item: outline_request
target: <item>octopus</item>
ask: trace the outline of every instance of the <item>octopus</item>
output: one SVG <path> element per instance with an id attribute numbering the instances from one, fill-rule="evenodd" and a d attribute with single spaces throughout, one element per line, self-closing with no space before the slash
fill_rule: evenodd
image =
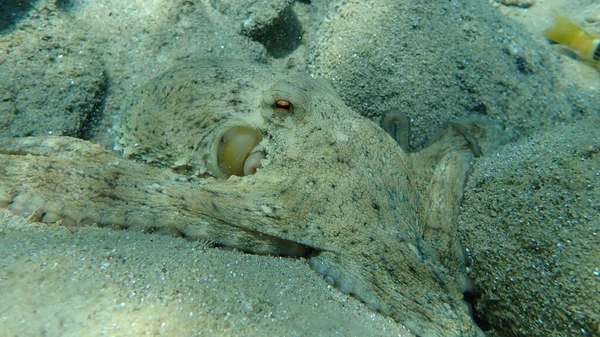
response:
<path id="1" fill-rule="evenodd" d="M 379 125 L 347 107 L 327 82 L 300 74 L 286 74 L 262 65 L 236 60 L 204 59 L 182 63 L 154 79 L 133 95 L 115 124 L 116 139 L 112 150 L 84 140 L 61 136 L 0 138 L 0 206 L 37 221 L 68 226 L 91 225 L 123 230 L 171 234 L 191 240 L 208 240 L 215 245 L 253 253 L 306 258 L 311 267 L 342 292 L 356 297 L 375 311 L 388 315 L 421 337 L 484 335 L 471 318 L 463 294 L 468 286 L 462 249 L 453 228 L 471 163 L 480 152 L 476 138 L 485 136 L 486 125 L 475 121 L 448 124 L 426 148 L 416 153 L 408 148 L 405 117 L 393 113 Z"/>

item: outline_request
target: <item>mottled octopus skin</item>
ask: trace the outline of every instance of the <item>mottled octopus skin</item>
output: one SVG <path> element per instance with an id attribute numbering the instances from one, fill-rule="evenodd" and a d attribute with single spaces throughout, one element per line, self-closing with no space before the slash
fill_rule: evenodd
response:
<path id="1" fill-rule="evenodd" d="M 125 153 L 126 157 L 85 141 L 67 137 L 16 138 L 0 139 L 0 203 L 23 215 L 39 219 L 44 217 L 78 225 L 94 224 L 131 230 L 172 231 L 188 238 L 210 240 L 216 244 L 262 254 L 302 255 L 308 257 L 310 265 L 342 291 L 358 297 L 373 309 L 390 316 L 420 336 L 482 336 L 482 332 L 473 322 L 462 299 L 460 284 L 464 269 L 459 245 L 452 230 L 473 154 L 464 136 L 449 127 L 435 143 L 419 153 L 405 153 L 382 128 L 348 108 L 327 83 L 302 75 L 277 74 L 265 66 L 237 61 L 201 60 L 176 67 L 152 81 L 140 92 L 122 118 L 116 147 Z M 211 141 L 223 126 L 248 125 L 263 133 L 262 149 L 268 154 L 261 167 L 254 175 L 224 179 L 208 178 L 206 165 Z M 273 113 L 273 103 L 279 99 L 289 100 L 295 109 L 288 117 Z"/>

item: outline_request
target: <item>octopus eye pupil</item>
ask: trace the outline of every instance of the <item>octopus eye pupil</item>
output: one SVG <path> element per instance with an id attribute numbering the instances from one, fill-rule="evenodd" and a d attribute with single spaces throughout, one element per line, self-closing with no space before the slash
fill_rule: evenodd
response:
<path id="1" fill-rule="evenodd" d="M 273 106 L 274 111 L 279 114 L 285 115 L 290 114 L 293 110 L 293 106 L 291 102 L 286 100 L 276 100 Z"/>

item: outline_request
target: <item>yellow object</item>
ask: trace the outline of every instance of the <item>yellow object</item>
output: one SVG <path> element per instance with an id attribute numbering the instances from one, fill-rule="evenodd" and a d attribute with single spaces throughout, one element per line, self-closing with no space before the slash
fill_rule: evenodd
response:
<path id="1" fill-rule="evenodd" d="M 577 25 L 566 18 L 555 13 L 555 24 L 553 28 L 544 32 L 545 37 L 552 41 L 566 46 L 573 50 L 580 59 L 592 63 L 597 66 L 600 60 L 600 35 L 594 35 L 590 34 Z"/>

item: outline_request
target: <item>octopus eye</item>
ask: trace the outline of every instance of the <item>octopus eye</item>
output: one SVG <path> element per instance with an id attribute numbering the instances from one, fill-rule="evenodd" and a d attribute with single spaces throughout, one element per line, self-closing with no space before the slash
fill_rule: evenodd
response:
<path id="1" fill-rule="evenodd" d="M 286 116 L 291 114 L 293 111 L 293 106 L 291 102 L 286 100 L 276 100 L 273 105 L 273 110 L 278 114 L 282 116 Z"/>

